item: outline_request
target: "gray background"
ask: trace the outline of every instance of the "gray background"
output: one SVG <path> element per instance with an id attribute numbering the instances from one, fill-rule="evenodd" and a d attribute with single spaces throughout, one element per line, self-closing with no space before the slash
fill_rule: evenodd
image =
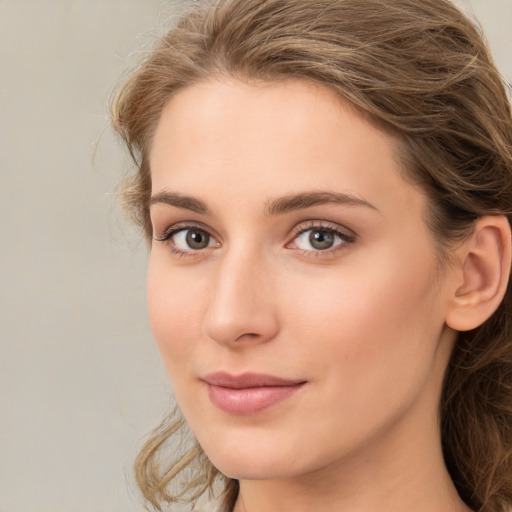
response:
<path id="1" fill-rule="evenodd" d="M 108 130 L 106 112 L 107 98 L 121 71 L 136 59 L 174 11 L 171 2 L 145 0 L 0 0 L 0 479 L 0 512 L 129 512 L 143 510 L 130 476 L 132 459 L 145 433 L 152 428 L 169 408 L 170 390 L 151 338 L 145 310 L 145 272 L 146 248 L 136 232 L 124 223 L 114 205 L 115 190 L 128 161 Z M 464 2 L 483 23 L 501 71 L 512 82 L 512 0 L 473 0 Z"/>

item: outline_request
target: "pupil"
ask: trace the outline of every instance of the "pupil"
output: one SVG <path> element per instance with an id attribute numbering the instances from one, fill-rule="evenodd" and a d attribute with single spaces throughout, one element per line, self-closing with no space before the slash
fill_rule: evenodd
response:
<path id="1" fill-rule="evenodd" d="M 332 234 L 328 232 L 316 231 L 312 231 L 309 238 L 312 246 L 317 249 L 327 249 L 331 247 L 334 242 L 334 238 Z"/>
<path id="2" fill-rule="evenodd" d="M 199 231 L 188 231 L 186 238 L 187 245 L 191 248 L 196 249 L 202 249 L 207 247 L 209 243 L 209 236 L 207 233 Z"/>

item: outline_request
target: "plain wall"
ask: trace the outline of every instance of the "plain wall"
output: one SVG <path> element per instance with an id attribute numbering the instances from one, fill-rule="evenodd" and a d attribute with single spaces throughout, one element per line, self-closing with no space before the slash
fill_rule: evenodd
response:
<path id="1" fill-rule="evenodd" d="M 170 392 L 165 374 L 152 341 L 145 308 L 145 268 L 147 252 L 137 233 L 122 223 L 114 205 L 114 190 L 128 161 L 108 130 L 106 108 L 108 96 L 121 71 L 135 59 L 155 33 L 154 28 L 167 23 L 172 3 L 153 0 L 0 0 L 0 341 L 0 512 L 133 512 L 143 508 L 130 489 L 132 459 L 145 433 L 169 410 Z M 512 0 L 472 0 L 469 4 L 483 24 L 501 70 L 512 82 Z"/>

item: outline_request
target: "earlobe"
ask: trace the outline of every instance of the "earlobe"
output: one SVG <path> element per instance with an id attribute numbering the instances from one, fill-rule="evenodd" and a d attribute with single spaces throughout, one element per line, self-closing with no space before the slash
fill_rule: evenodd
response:
<path id="1" fill-rule="evenodd" d="M 509 278 L 511 261 L 511 228 L 505 216 L 487 216 L 476 220 L 474 232 L 459 249 L 460 271 L 458 281 L 454 288 L 446 318 L 447 325 L 456 331 L 465 331 L 473 329 L 484 323 L 494 312 L 498 307 L 504 296 Z"/>

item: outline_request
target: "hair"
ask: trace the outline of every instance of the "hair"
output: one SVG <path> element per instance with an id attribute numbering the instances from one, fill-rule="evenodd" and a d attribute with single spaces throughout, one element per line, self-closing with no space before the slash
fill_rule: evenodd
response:
<path id="1" fill-rule="evenodd" d="M 149 239 L 152 234 L 148 205 L 151 189 L 149 157 L 153 135 L 164 106 L 177 91 L 202 81 L 225 76 L 247 81 L 307 80 L 331 89 L 360 112 L 397 137 L 405 174 L 426 193 L 430 201 L 426 219 L 442 254 L 470 233 L 476 219 L 485 215 L 506 215 L 511 222 L 512 188 L 512 117 L 505 85 L 496 68 L 479 28 L 449 0 L 214 0 L 195 3 L 161 39 L 118 90 L 110 108 L 114 129 L 125 143 L 135 163 L 137 171 L 126 179 L 121 197 Z M 511 327 L 512 295 L 509 287 L 499 308 L 480 328 L 459 333 L 446 374 L 440 405 L 441 436 L 446 466 L 463 501 L 475 511 L 502 512 L 512 507 L 512 344 Z M 223 476 L 210 463 L 196 440 L 187 451 L 174 457 L 166 452 L 169 438 L 185 425 L 178 413 L 162 424 L 142 448 L 135 463 L 136 480 L 146 500 L 159 510 L 166 504 L 184 497 L 192 502 L 212 487 L 220 476 L 226 510 L 231 510 L 238 493 L 238 482 Z M 172 491 L 169 484 L 186 474 L 180 490 Z"/>

